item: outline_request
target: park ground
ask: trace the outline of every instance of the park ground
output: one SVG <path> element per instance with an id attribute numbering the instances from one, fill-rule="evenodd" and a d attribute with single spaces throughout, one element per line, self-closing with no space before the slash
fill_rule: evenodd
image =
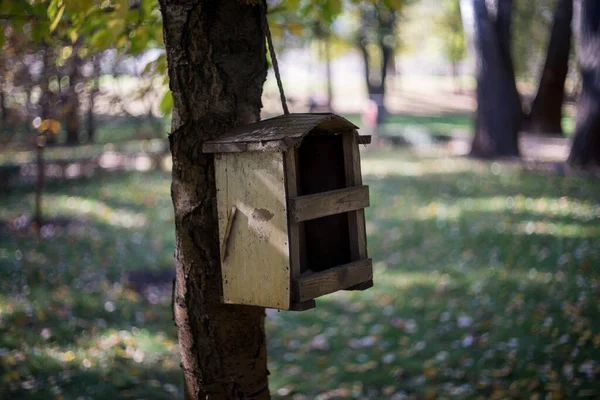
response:
<path id="1" fill-rule="evenodd" d="M 403 147 L 384 145 L 363 149 L 362 166 L 365 182 L 370 186 L 371 204 L 366 213 L 370 257 L 374 260 L 375 287 L 363 292 L 341 292 L 318 299 L 316 309 L 300 313 L 267 311 L 267 330 L 271 392 L 277 399 L 477 399 L 498 398 L 533 399 L 600 398 L 600 182 L 596 176 L 569 170 L 560 163 L 568 152 L 568 139 L 523 139 L 524 160 L 487 162 L 466 158 L 473 94 L 453 94 L 451 84 L 438 96 L 429 96 L 417 79 L 404 84 L 401 97 L 391 99 L 393 115 L 384 130 L 391 136 L 402 135 Z M 47 221 L 38 236 L 30 229 L 34 198 L 31 177 L 3 190 L 0 200 L 0 399 L 175 399 L 183 397 L 176 334 L 171 312 L 174 236 L 169 165 L 162 139 L 105 144 L 128 136 L 133 139 L 157 137 L 147 133 L 155 127 L 113 117 L 100 127 L 97 145 L 49 149 L 46 158 L 57 166 L 66 160 L 78 161 L 66 169 L 86 171 L 85 160 L 94 159 L 103 168 L 91 168 L 91 173 L 67 174 L 71 179 L 50 179 L 43 199 Z M 26 148 L 0 154 L 0 166 L 32 163 L 34 154 Z M 572 115 L 567 111 L 565 130 L 572 130 Z M 278 105 L 265 99 L 269 111 L 276 114 Z M 359 113 L 344 114 L 359 124 Z"/>
<path id="2" fill-rule="evenodd" d="M 366 213 L 369 248 L 375 267 L 375 287 L 365 292 L 341 292 L 318 299 L 316 309 L 300 313 L 269 311 L 267 321 L 270 379 L 273 396 L 280 399 L 525 398 L 598 398 L 600 394 L 600 275 L 600 181 L 566 171 L 542 170 L 511 162 L 482 162 L 455 155 L 443 148 L 433 147 L 420 151 L 398 148 L 367 150 L 363 152 L 363 175 L 371 190 L 371 206 Z M 0 399 L 182 398 L 182 381 L 170 304 L 174 238 L 172 205 L 169 194 L 170 173 L 159 168 L 145 172 L 100 172 L 92 178 L 51 182 L 44 199 L 49 221 L 38 238 L 27 228 L 34 200 L 30 189 L 19 188 L 0 198 Z"/>

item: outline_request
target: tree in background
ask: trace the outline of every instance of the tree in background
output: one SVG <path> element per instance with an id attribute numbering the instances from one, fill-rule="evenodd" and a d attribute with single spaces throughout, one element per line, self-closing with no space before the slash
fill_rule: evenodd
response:
<path id="1" fill-rule="evenodd" d="M 17 70 L 30 75 L 21 85 L 10 75 L 10 85 L 1 85 L 7 117 L 12 113 L 11 108 L 28 111 L 21 117 L 29 123 L 36 115 L 45 120 L 50 113 L 53 118 L 64 118 L 68 144 L 78 143 L 81 126 L 84 87 L 91 87 L 90 92 L 96 94 L 89 80 L 99 80 L 99 70 L 94 74 L 84 74 L 83 71 L 93 69 L 94 59 L 110 48 L 133 57 L 137 56 L 148 49 L 159 46 L 162 42 L 160 18 L 156 0 L 111 0 L 102 2 L 90 1 L 36 0 L 24 1 L 0 0 L 0 47 L 2 47 L 1 70 L 13 72 Z M 39 73 L 35 65 L 43 66 Z M 28 45 L 14 45 L 17 41 Z M 20 60 L 30 60 L 24 65 Z M 7 87 L 13 88 L 10 92 L 5 91 Z M 2 79 L 8 80 L 5 72 Z"/>
<path id="2" fill-rule="evenodd" d="M 580 95 L 577 104 L 576 126 L 574 139 L 568 161 L 571 165 L 582 167 L 593 165 L 600 166 L 600 3 L 596 0 L 574 0 L 574 30 L 577 42 L 577 53 L 582 83 Z"/>
<path id="3" fill-rule="evenodd" d="M 461 93 L 462 89 L 459 80 L 458 64 L 466 57 L 466 42 L 461 15 L 460 0 L 444 0 L 442 4 L 442 13 L 437 22 L 437 26 L 439 31 L 439 35 L 442 40 L 444 53 L 451 66 L 452 74 L 454 81 L 455 92 Z"/>
<path id="4" fill-rule="evenodd" d="M 382 123 L 387 112 L 385 105 L 385 87 L 388 70 L 393 60 L 394 51 L 397 46 L 396 32 L 397 22 L 397 14 L 401 8 L 402 2 L 391 3 L 384 0 L 383 1 L 365 2 L 359 5 L 360 19 L 356 40 L 357 45 L 361 53 L 364 64 L 364 76 L 369 99 L 377 105 L 377 124 Z"/>
<path id="5" fill-rule="evenodd" d="M 536 96 L 531 104 L 530 110 L 525 120 L 526 130 L 535 133 L 551 135 L 562 135 L 562 109 L 571 48 L 571 24 L 573 12 L 573 0 L 557 0 L 554 15 L 554 20 L 550 36 L 545 63 L 542 72 Z"/>
<path id="6" fill-rule="evenodd" d="M 477 63 L 476 71 L 477 87 L 477 109 L 475 117 L 475 135 L 472 142 L 471 155 L 484 158 L 515 156 L 519 156 L 518 136 L 523 114 L 519 95 L 517 90 L 511 52 L 511 36 L 512 0 L 497 0 L 493 1 L 479 0 L 473 0 L 473 7 L 475 30 L 475 43 Z"/>

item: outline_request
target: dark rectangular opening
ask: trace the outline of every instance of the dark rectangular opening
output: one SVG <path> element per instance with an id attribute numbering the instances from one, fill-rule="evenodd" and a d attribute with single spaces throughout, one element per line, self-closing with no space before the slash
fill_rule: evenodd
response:
<path id="1" fill-rule="evenodd" d="M 343 135 L 318 135 L 308 135 L 303 141 L 298 150 L 298 196 L 307 195 L 345 188 L 346 182 L 343 143 Z M 344 213 L 302 222 L 300 228 L 300 235 L 301 273 L 322 271 L 337 266 L 351 262 L 348 214 Z"/>

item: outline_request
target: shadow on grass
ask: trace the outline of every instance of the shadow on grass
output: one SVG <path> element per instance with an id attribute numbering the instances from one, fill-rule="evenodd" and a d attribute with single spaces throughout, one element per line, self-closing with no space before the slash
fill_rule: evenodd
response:
<path id="1" fill-rule="evenodd" d="M 365 180 L 371 189 L 371 207 L 366 210 L 370 252 L 375 262 L 375 287 L 365 292 L 341 292 L 319 299 L 315 310 L 298 313 L 270 311 L 267 323 L 271 388 L 275 397 L 300 399 L 323 398 L 459 398 L 527 398 L 560 392 L 564 398 L 599 394 L 597 361 L 600 357 L 599 292 L 600 241 L 597 182 L 580 179 L 536 175 L 468 160 L 450 160 L 447 171 L 440 167 L 448 160 L 401 153 L 365 154 Z M 0 392 L 14 398 L 50 398 L 59 389 L 67 399 L 81 395 L 95 398 L 176 398 L 181 395 L 181 377 L 175 346 L 175 330 L 171 319 L 169 282 L 153 296 L 121 280 L 149 267 L 159 275 L 170 268 L 174 245 L 168 173 L 158 172 L 112 175 L 100 180 L 79 181 L 48 187 L 48 215 L 84 219 L 82 226 L 39 240 L 27 235 L 0 234 Z M 33 197 L 23 192 L 0 199 L 0 219 L 9 220 L 30 211 Z M 143 224 L 121 224 L 139 213 L 145 217 Z"/>
<path id="2" fill-rule="evenodd" d="M 116 357 L 104 368 L 99 366 L 85 367 L 80 363 L 59 361 L 44 355 L 27 354 L 28 360 L 27 367 L 18 366 L 16 370 L 8 371 L 3 371 L 3 379 L 0 385 L 3 395 L 8 395 L 10 399 L 42 400 L 59 397 L 70 399 L 82 398 L 115 399 L 137 399 L 141 398 L 164 399 L 173 399 L 184 398 L 181 389 L 183 383 L 181 371 L 177 364 L 167 369 L 162 364 L 162 360 L 156 359 L 154 364 L 149 363 L 141 364 L 131 358 L 121 357 Z M 16 379 L 15 373 L 20 378 Z M 126 375 L 121 371 L 127 371 Z M 127 350 L 123 347 L 122 352 Z"/>

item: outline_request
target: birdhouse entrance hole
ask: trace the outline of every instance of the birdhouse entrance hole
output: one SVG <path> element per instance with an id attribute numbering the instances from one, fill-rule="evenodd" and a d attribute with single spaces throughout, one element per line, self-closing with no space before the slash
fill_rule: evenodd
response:
<path id="1" fill-rule="evenodd" d="M 297 150 L 298 154 L 298 196 L 317 194 L 346 188 L 346 176 L 344 168 L 343 135 L 308 135 Z M 323 271 L 329 268 L 351 262 L 349 241 L 348 218 L 346 214 L 336 214 L 315 219 L 300 222 L 300 241 L 301 249 L 300 270 L 301 274 Z"/>

